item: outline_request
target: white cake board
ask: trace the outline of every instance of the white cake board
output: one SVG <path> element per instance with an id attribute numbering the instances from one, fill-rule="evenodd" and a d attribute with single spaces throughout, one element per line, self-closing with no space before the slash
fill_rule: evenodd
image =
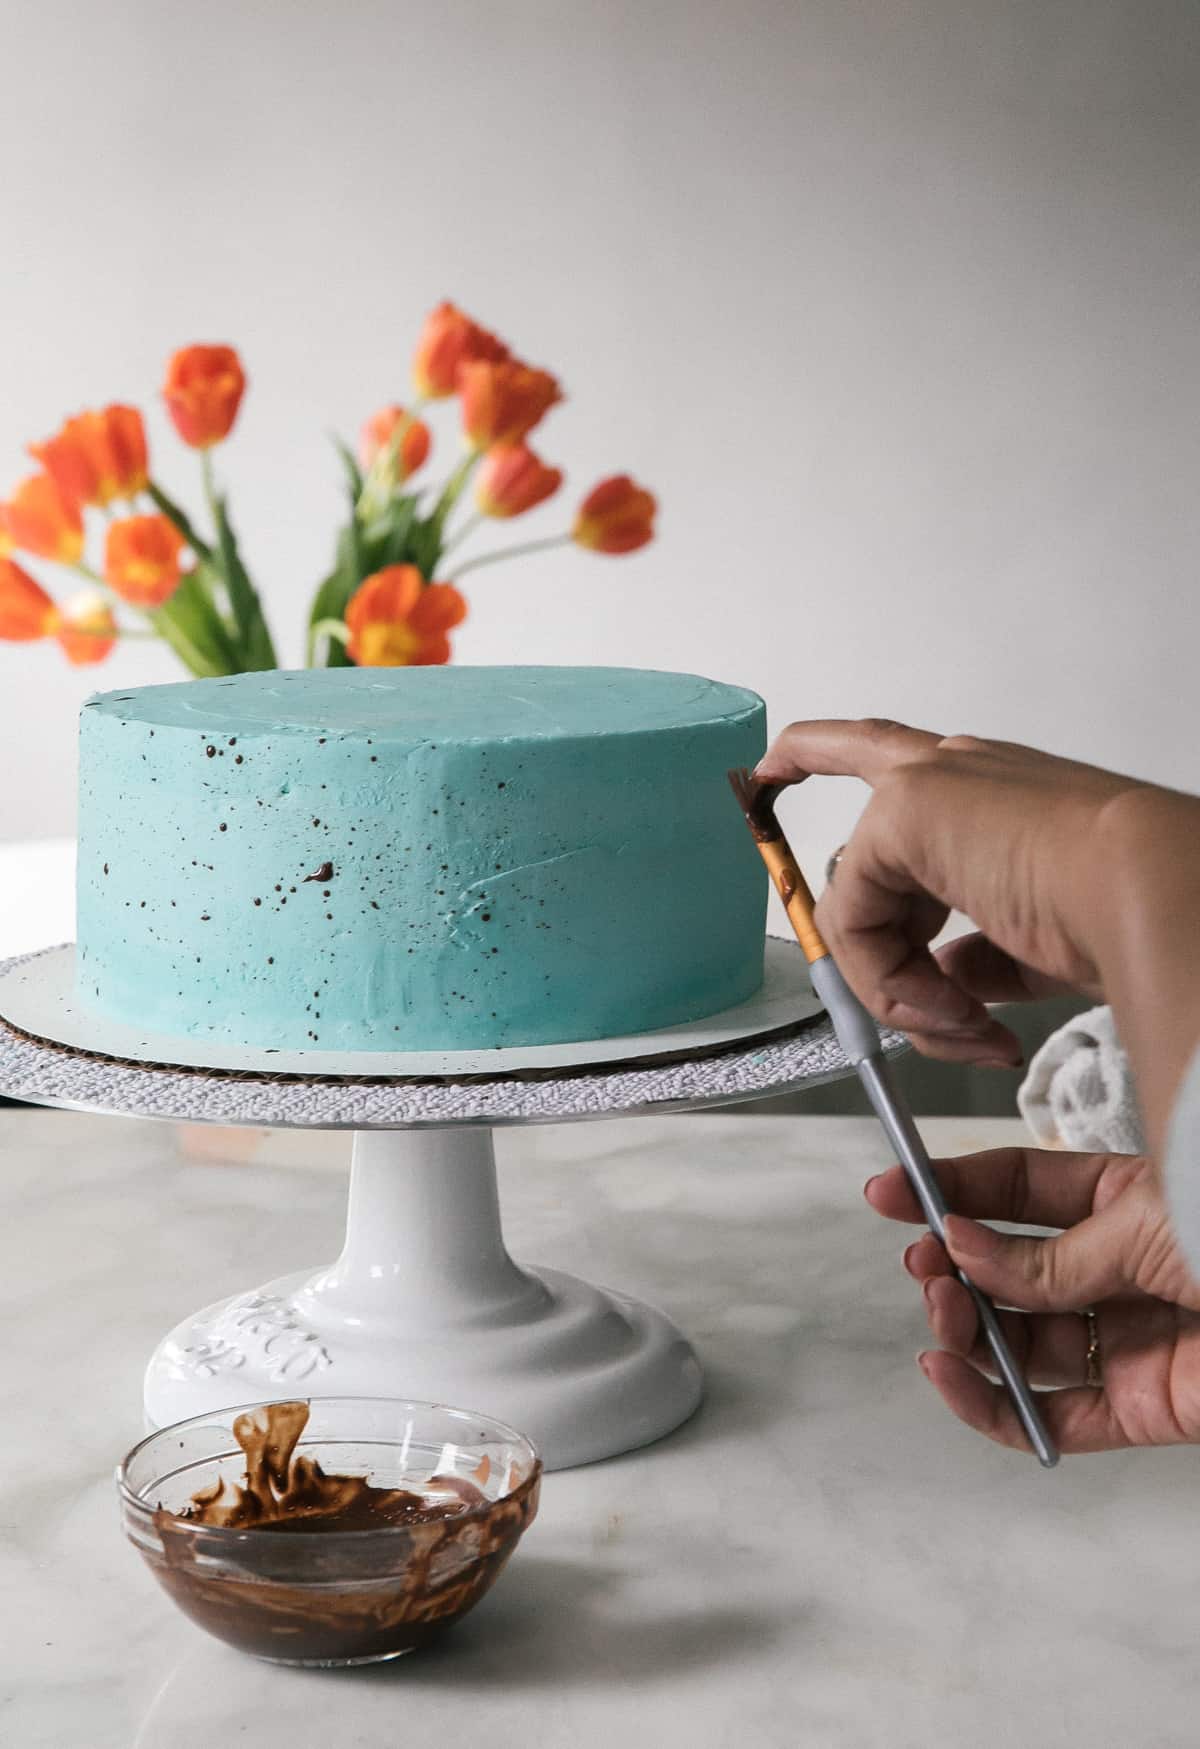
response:
<path id="1" fill-rule="evenodd" d="M 792 943 L 768 937 L 762 988 L 746 1001 L 703 1019 L 645 1033 L 555 1044 L 467 1050 L 341 1051 L 306 1048 L 286 1049 L 233 1045 L 226 1039 L 183 1036 L 130 1025 L 94 1011 L 75 997 L 75 944 L 66 944 L 0 967 L 0 1018 L 31 1037 L 123 1061 L 217 1071 L 367 1079 L 502 1076 L 521 1071 L 553 1071 L 657 1057 L 679 1057 L 776 1032 L 822 1011 L 808 980 L 805 962 Z"/>
<path id="2" fill-rule="evenodd" d="M 346 1239 L 340 1259 L 328 1268 L 291 1275 L 206 1308 L 175 1327 L 152 1356 L 145 1380 L 145 1411 L 153 1426 L 246 1402 L 292 1395 L 398 1395 L 438 1400 L 496 1415 L 533 1437 L 550 1469 L 570 1467 L 648 1444 L 685 1421 L 700 1402 L 703 1381 L 696 1356 L 673 1322 L 652 1307 L 551 1270 L 520 1267 L 507 1253 L 501 1229 L 491 1129 L 498 1124 L 574 1121 L 640 1112 L 691 1110 L 814 1085 L 852 1072 L 825 1019 L 812 1019 L 789 1035 L 663 1061 L 657 1033 L 643 1036 L 650 1061 L 459 1081 L 294 1077 L 129 1063 L 27 1037 L 0 1022 L 0 1092 L 17 1099 L 124 1115 L 239 1124 L 356 1129 Z M 21 962 L 0 963 L 0 990 Z M 776 943 L 770 952 L 801 958 L 791 945 Z M 902 1048 L 900 1035 L 888 1034 L 887 1048 Z"/>

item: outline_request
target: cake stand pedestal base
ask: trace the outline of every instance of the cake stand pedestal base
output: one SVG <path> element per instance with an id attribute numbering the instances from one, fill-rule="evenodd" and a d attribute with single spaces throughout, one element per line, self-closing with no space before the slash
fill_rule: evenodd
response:
<path id="1" fill-rule="evenodd" d="M 666 1316 L 646 1305 L 552 1270 L 521 1267 L 509 1256 L 502 1234 L 491 1129 L 449 1126 L 423 1130 L 361 1131 L 355 1136 L 345 1246 L 330 1268 L 282 1278 L 204 1309 L 175 1328 L 154 1353 L 145 1378 L 145 1414 L 155 1426 L 240 1403 L 307 1395 L 398 1396 L 469 1405 L 522 1429 L 537 1443 L 548 1469 L 571 1467 L 649 1444 L 692 1415 L 703 1394 L 700 1366 L 690 1345 Z"/>

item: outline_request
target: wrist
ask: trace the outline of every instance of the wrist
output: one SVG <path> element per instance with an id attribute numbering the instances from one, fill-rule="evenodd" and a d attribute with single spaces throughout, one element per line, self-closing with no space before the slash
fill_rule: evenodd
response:
<path id="1" fill-rule="evenodd" d="M 1144 784 L 1127 789 L 1105 803 L 1098 816 L 1091 849 L 1094 862 L 1087 927 L 1102 989 L 1115 1014 L 1118 1032 L 1131 1059 L 1151 1150 L 1159 1155 L 1176 1092 L 1200 1038 L 1200 799 Z"/>

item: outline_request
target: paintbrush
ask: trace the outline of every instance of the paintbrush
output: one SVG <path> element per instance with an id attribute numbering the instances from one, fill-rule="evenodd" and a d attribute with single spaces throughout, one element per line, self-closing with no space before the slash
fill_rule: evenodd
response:
<path id="1" fill-rule="evenodd" d="M 875 1021 L 846 982 L 815 925 L 813 897 L 774 812 L 779 787 L 763 784 L 745 769 L 729 772 L 729 780 L 806 958 L 814 990 L 822 1000 L 844 1052 L 858 1074 L 875 1113 L 896 1152 L 931 1231 L 945 1243 L 944 1220 L 948 1210 L 930 1160 L 905 1099 L 892 1078 Z M 954 1272 L 970 1294 L 996 1366 L 1034 1452 L 1045 1467 L 1054 1467 L 1059 1455 L 1043 1421 L 1034 1396 L 1015 1359 L 992 1303 L 957 1266 Z"/>

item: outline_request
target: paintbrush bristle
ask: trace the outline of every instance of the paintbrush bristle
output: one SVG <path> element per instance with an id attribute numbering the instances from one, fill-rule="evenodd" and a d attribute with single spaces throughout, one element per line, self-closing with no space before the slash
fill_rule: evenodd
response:
<path id="1" fill-rule="evenodd" d="M 771 841 L 782 837 L 782 830 L 774 813 L 774 803 L 779 793 L 779 787 L 764 783 L 744 767 L 728 771 L 729 782 L 756 839 L 761 842 Z"/>

